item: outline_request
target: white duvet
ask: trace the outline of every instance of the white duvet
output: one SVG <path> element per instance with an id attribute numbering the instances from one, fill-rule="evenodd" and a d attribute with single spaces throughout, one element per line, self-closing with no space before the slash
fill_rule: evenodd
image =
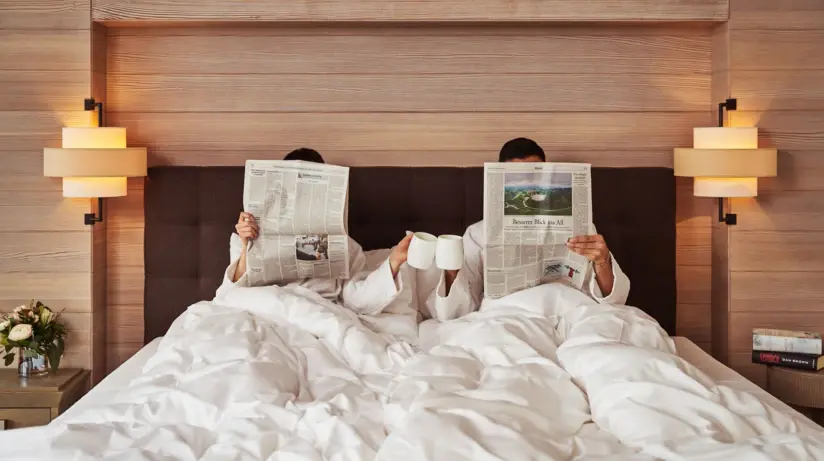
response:
<path id="1" fill-rule="evenodd" d="M 769 406 L 752 395 L 715 385 L 708 377 L 675 354 L 673 343 L 656 322 L 634 307 L 598 305 L 574 289 L 558 284 L 541 286 L 483 304 L 481 311 L 449 323 L 421 325 L 419 345 L 396 339 L 418 337 L 415 319 L 399 315 L 363 319 L 307 290 L 267 287 L 234 289 L 217 301 L 197 303 L 175 321 L 141 375 L 111 400 L 45 427 L 0 433 L 0 459 L 7 460 L 360 460 L 475 460 L 824 460 L 824 433 Z"/>

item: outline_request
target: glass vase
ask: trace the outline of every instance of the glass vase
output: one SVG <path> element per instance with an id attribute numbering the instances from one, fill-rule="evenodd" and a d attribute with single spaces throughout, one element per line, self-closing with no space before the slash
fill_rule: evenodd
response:
<path id="1" fill-rule="evenodd" d="M 18 361 L 18 373 L 21 378 L 26 378 L 46 375 L 49 371 L 49 364 L 47 356 L 43 355 L 31 350 L 26 350 L 22 348 L 18 350 L 19 363 Z"/>

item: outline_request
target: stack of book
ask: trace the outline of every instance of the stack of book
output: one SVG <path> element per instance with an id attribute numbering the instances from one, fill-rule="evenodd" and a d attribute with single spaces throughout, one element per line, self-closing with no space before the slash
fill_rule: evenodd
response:
<path id="1" fill-rule="evenodd" d="M 822 335 L 818 333 L 758 328 L 753 330 L 752 362 L 762 364 L 817 371 L 824 368 L 824 355 L 822 355 Z"/>

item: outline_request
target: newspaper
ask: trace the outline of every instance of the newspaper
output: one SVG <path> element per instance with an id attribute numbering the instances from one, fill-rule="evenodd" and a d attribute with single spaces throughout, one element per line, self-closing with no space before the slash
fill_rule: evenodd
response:
<path id="1" fill-rule="evenodd" d="M 250 285 L 254 286 L 287 283 L 307 278 L 349 279 L 349 242 L 346 220 L 349 171 L 347 167 L 300 161 L 266 160 L 247 160 L 245 169 L 243 203 L 244 209 L 255 217 L 259 226 L 259 236 L 247 246 L 247 276 Z"/>
<path id="2" fill-rule="evenodd" d="M 592 220 L 591 165 L 575 163 L 486 163 L 484 167 L 484 230 L 485 234 L 484 259 L 484 289 L 486 297 L 497 298 L 527 288 L 554 281 L 563 281 L 581 289 L 588 263 L 586 258 L 568 250 L 566 243 L 570 237 L 589 234 Z"/>

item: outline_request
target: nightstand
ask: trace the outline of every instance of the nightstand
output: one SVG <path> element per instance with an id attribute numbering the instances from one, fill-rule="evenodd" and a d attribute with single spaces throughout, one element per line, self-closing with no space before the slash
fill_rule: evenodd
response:
<path id="1" fill-rule="evenodd" d="M 791 406 L 820 425 L 824 423 L 824 371 L 815 372 L 789 368 L 785 367 L 767 366 L 767 391 L 775 397 Z"/>
<path id="2" fill-rule="evenodd" d="M 90 375 L 88 371 L 80 369 L 59 369 L 57 373 L 50 373 L 46 376 L 29 378 L 23 381 L 19 378 L 16 368 L 12 369 L 0 369 L 0 428 L 11 429 L 43 425 L 47 424 L 80 398 L 88 391 L 90 382 Z"/>

